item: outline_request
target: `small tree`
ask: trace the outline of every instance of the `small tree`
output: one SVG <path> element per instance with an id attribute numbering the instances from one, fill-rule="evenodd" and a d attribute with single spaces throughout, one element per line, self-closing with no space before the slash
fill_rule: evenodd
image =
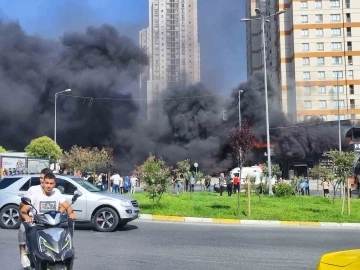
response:
<path id="1" fill-rule="evenodd" d="M 5 153 L 6 151 L 4 147 L 0 146 L 0 153 Z"/>
<path id="2" fill-rule="evenodd" d="M 141 166 L 137 166 L 135 170 L 140 178 L 143 179 L 144 183 L 145 189 L 149 196 L 153 201 L 153 203 L 157 197 L 157 203 L 159 203 L 166 189 L 170 185 L 171 179 L 171 167 L 166 166 L 165 161 L 161 157 L 157 158 L 153 155 L 150 155 L 147 159 Z"/>
<path id="3" fill-rule="evenodd" d="M 64 167 L 74 171 L 77 170 L 84 171 L 89 170 L 95 172 L 101 169 L 107 169 L 111 167 L 113 163 L 113 151 L 109 148 L 105 148 L 99 149 L 95 147 L 93 148 L 85 148 L 79 147 L 75 145 L 69 151 L 65 151 L 61 159 L 61 165 Z"/>
<path id="4" fill-rule="evenodd" d="M 232 149 L 234 156 L 238 163 L 240 169 L 240 173 L 239 177 L 240 181 L 240 187 L 241 185 L 241 175 L 243 166 L 245 162 L 246 162 L 255 142 L 256 138 L 252 130 L 247 121 L 245 121 L 241 126 L 232 129 L 229 134 L 229 143 Z M 238 193 L 237 210 L 238 215 L 240 211 L 240 192 Z"/>
<path id="5" fill-rule="evenodd" d="M 54 163 L 55 162 L 61 157 L 62 153 L 62 149 L 50 138 L 46 136 L 43 136 L 36 139 L 33 139 L 25 148 L 26 153 L 30 156 L 40 158 L 50 158 L 50 162 Z"/>
<path id="6" fill-rule="evenodd" d="M 347 184 L 347 194 L 348 196 L 343 196 L 342 201 L 342 215 L 344 212 L 344 208 L 345 200 L 347 197 L 348 203 L 348 213 L 350 216 L 350 197 L 349 199 L 350 185 L 348 179 L 349 178 L 353 176 L 353 171 L 355 164 L 354 165 L 355 156 L 355 152 L 330 151 L 329 154 L 330 157 L 334 163 L 334 169 L 339 182 L 340 183 L 344 186 Z M 345 192 L 343 194 L 345 195 Z M 344 189 L 342 190 L 345 191 Z"/>
<path id="7" fill-rule="evenodd" d="M 181 161 L 177 162 L 177 166 L 175 170 L 174 170 L 176 173 L 178 178 L 181 173 L 184 177 L 184 183 L 182 183 L 184 191 L 186 188 L 186 181 L 188 178 L 189 180 L 192 175 L 190 171 L 191 166 L 190 159 L 188 159 Z"/>

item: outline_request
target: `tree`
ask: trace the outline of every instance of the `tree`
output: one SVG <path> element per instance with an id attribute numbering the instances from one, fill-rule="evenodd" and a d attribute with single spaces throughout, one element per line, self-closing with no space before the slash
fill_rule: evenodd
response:
<path id="1" fill-rule="evenodd" d="M 349 196 L 350 188 L 350 184 L 348 179 L 353 176 L 353 172 L 355 165 L 355 152 L 330 151 L 328 154 L 334 163 L 334 171 L 338 179 L 338 183 L 342 184 L 342 187 L 346 187 L 344 186 L 347 185 L 347 195 L 348 196 L 343 196 L 342 201 L 342 215 L 344 212 L 344 208 L 345 200 L 347 197 L 348 203 L 348 213 L 350 216 L 350 200 Z M 343 189 L 344 193 L 343 194 L 345 195 L 345 190 Z"/>
<path id="2" fill-rule="evenodd" d="M 153 203 L 157 197 L 157 203 L 159 203 L 164 193 L 171 182 L 171 168 L 166 165 L 164 160 L 160 157 L 158 158 L 151 154 L 147 159 L 141 166 L 137 166 L 135 171 L 138 175 L 144 182 L 145 189 L 149 196 L 153 201 Z"/>
<path id="3" fill-rule="evenodd" d="M 182 183 L 184 191 L 186 190 L 186 180 L 189 180 L 192 175 L 190 171 L 191 166 L 190 159 L 188 159 L 181 161 L 177 162 L 175 171 L 177 175 L 178 178 L 180 174 L 184 176 L 184 183 Z"/>
<path id="4" fill-rule="evenodd" d="M 5 153 L 6 151 L 4 147 L 0 146 L 0 153 Z"/>
<path id="5" fill-rule="evenodd" d="M 243 121 L 245 122 L 239 127 L 234 128 L 230 131 L 229 136 L 229 144 L 232 150 L 234 156 L 238 163 L 240 169 L 240 173 L 239 177 L 240 181 L 240 187 L 241 185 L 241 175 L 243 166 L 245 162 L 246 162 L 255 142 L 256 138 L 252 130 L 247 121 Z M 240 190 L 238 194 L 237 209 L 237 215 L 240 211 Z"/>
<path id="6" fill-rule="evenodd" d="M 49 158 L 51 163 L 53 163 L 60 159 L 62 154 L 62 149 L 50 138 L 46 136 L 43 136 L 36 139 L 31 140 L 30 144 L 25 147 L 25 150 L 29 157 L 30 156 L 40 158 Z"/>
<path id="7" fill-rule="evenodd" d="M 75 145 L 69 151 L 65 151 L 61 159 L 61 166 L 74 171 L 81 170 L 79 171 L 83 172 L 87 170 L 95 172 L 104 169 L 108 169 L 112 166 L 113 162 L 113 150 L 110 148 L 105 148 L 99 149 L 95 147 L 93 148 L 85 148 L 79 147 Z"/>

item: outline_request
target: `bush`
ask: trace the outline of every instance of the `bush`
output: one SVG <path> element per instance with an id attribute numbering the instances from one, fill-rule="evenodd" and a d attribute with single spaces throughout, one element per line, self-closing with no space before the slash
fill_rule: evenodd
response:
<path id="1" fill-rule="evenodd" d="M 284 183 L 280 183 L 276 184 L 274 190 L 274 194 L 278 197 L 282 197 L 291 195 L 295 195 L 294 191 L 292 187 L 292 186 L 287 183 L 283 182 Z"/>

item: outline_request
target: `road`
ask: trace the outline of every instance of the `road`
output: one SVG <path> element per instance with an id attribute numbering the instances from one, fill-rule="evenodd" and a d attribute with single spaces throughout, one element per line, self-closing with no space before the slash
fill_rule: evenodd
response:
<path id="1" fill-rule="evenodd" d="M 142 221 L 138 220 L 113 233 L 99 233 L 86 226 L 76 230 L 74 241 L 76 248 L 75 270 L 102 269 L 106 270 L 119 269 L 165 269 L 197 269 L 201 270 L 210 269 L 218 270 L 239 269 L 246 270 L 275 269 L 279 270 L 300 269 L 314 269 L 321 254 L 334 250 L 357 248 L 359 244 L 356 229 L 346 229 L 278 227 L 260 227 L 202 224 L 165 223 L 150 221 Z M 0 230 L 0 270 L 20 270 L 17 243 L 17 230 Z"/>

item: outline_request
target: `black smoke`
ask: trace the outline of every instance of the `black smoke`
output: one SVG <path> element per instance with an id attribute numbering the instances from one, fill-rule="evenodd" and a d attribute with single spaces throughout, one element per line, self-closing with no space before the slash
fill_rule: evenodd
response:
<path id="1" fill-rule="evenodd" d="M 160 155 L 173 166 L 177 161 L 190 158 L 192 162 L 198 162 L 201 170 L 207 173 L 216 173 L 234 165 L 228 149 L 228 131 L 238 123 L 237 99 L 238 89 L 244 90 L 241 94 L 241 110 L 243 119 L 249 120 L 260 142 L 266 142 L 264 83 L 262 74 L 255 74 L 252 78 L 230 94 L 224 95 L 202 84 L 198 84 L 190 86 L 178 85 L 168 90 L 162 100 L 157 100 L 159 114 L 152 121 L 145 121 L 141 116 L 142 105 L 137 99 L 139 95 L 138 79 L 141 64 L 146 66 L 147 58 L 132 40 L 122 35 L 112 26 L 89 27 L 83 32 L 67 32 L 58 40 L 49 40 L 36 36 L 28 36 L 17 23 L 0 21 L 0 146 L 21 152 L 31 139 L 44 135 L 54 137 L 54 94 L 71 87 L 72 92 L 65 94 L 73 97 L 59 95 L 57 101 L 57 141 L 64 150 L 69 149 L 72 145 L 106 147 L 114 148 L 116 167 L 124 174 L 130 173 L 134 166 L 142 163 L 149 153 Z M 275 128 L 292 126 L 279 107 L 279 92 L 269 84 L 269 104 L 271 135 L 272 141 L 276 142 L 276 152 L 278 160 L 297 159 L 319 155 L 323 152 L 337 147 L 337 133 L 336 124 L 327 124 L 290 128 Z M 227 122 L 222 119 L 222 112 L 226 108 L 229 115 Z M 257 154 L 253 153 L 250 162 L 261 161 Z"/>

